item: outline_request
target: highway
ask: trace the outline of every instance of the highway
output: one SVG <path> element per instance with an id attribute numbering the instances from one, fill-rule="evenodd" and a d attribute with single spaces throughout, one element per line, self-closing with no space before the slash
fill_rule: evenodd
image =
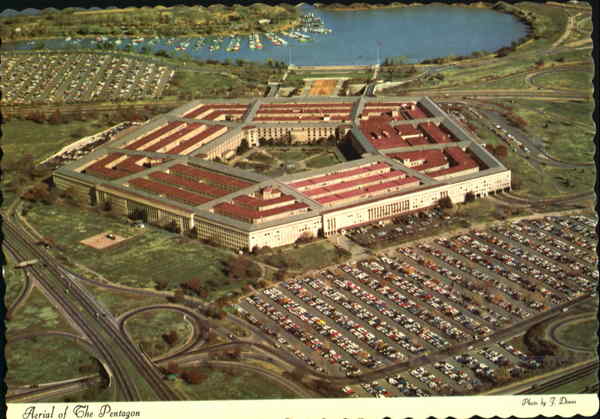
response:
<path id="1" fill-rule="evenodd" d="M 97 356 L 107 370 L 110 380 L 110 384 L 114 385 L 118 394 L 117 399 L 125 401 L 154 400 L 175 400 L 180 399 L 167 385 L 154 365 L 145 358 L 134 344 L 122 335 L 115 320 L 108 311 L 98 304 L 88 291 L 75 282 L 68 279 L 59 268 L 57 263 L 47 254 L 34 245 L 35 239 L 27 232 L 5 217 L 3 221 L 4 239 L 3 246 L 19 261 L 36 258 L 41 262 L 27 268 L 52 303 L 68 316 L 68 320 L 79 328 L 97 351 Z M 139 378 L 143 379 L 148 387 L 144 393 L 139 387 Z M 64 292 L 68 287 L 69 293 Z"/>

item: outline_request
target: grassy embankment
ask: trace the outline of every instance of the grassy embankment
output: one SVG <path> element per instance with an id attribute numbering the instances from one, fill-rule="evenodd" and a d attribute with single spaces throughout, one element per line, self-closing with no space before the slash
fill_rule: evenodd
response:
<path id="1" fill-rule="evenodd" d="M 1 143 L 4 154 L 2 158 L 3 174 L 2 184 L 3 194 L 3 207 L 9 205 L 16 197 L 18 192 L 28 185 L 32 184 L 35 180 L 17 173 L 19 168 L 19 163 L 26 155 L 31 155 L 34 162 L 39 162 L 55 153 L 65 146 L 83 137 L 88 136 L 115 125 L 115 121 L 103 118 L 91 118 L 85 121 L 74 121 L 55 125 L 24 120 L 12 119 L 3 123 Z"/>
<path id="2" fill-rule="evenodd" d="M 521 117 L 528 123 L 524 130 L 534 137 L 542 139 L 548 154 L 564 162 L 585 163 L 592 162 L 595 149 L 593 145 L 594 126 L 591 116 L 594 105 L 590 102 L 552 102 L 540 100 L 519 99 L 510 101 L 495 101 L 510 107 L 512 112 Z M 501 160 L 512 172 L 512 176 L 521 186 L 515 189 L 515 194 L 537 198 L 548 198 L 591 191 L 595 181 L 595 168 L 590 166 L 570 169 L 537 163 L 514 150 L 509 148 L 507 157 Z M 477 119 L 470 119 L 469 123 L 476 128 L 476 135 L 485 143 L 495 145 L 504 143 L 498 136 Z"/>
<path id="3" fill-rule="evenodd" d="M 178 312 L 163 310 L 152 310 L 143 312 L 135 315 L 127 320 L 125 324 L 127 330 L 135 344 L 139 344 L 147 355 L 151 357 L 162 355 L 175 349 L 185 343 L 191 336 L 193 332 L 192 327 L 189 323 L 183 320 L 183 314 Z M 175 339 L 169 344 L 163 335 L 175 332 Z"/>
<path id="4" fill-rule="evenodd" d="M 58 336 L 40 336 L 31 338 L 19 340 L 15 342 L 9 342 L 6 348 L 7 371 L 6 380 L 9 386 L 33 385 L 76 378 L 84 375 L 97 373 L 98 369 L 92 357 L 71 339 Z"/>
<path id="5" fill-rule="evenodd" d="M 166 101 L 175 99 L 186 100 L 207 97 L 236 97 L 259 96 L 265 95 L 267 81 L 279 78 L 284 71 L 268 64 L 247 62 L 232 63 L 227 61 L 222 63 L 195 63 L 196 70 L 181 69 L 177 71 L 163 97 Z"/>
<path id="6" fill-rule="evenodd" d="M 4 303 L 6 309 L 11 308 L 15 301 L 22 291 L 25 284 L 25 271 L 18 269 L 14 269 L 15 262 L 14 261 L 8 252 L 5 252 L 5 273 L 4 277 L 5 289 Z"/>
<path id="7" fill-rule="evenodd" d="M 186 384 L 181 378 L 169 383 L 175 390 L 186 395 L 188 400 L 237 400 L 260 399 L 271 399 L 294 398 L 294 394 L 270 380 L 254 373 L 243 371 L 234 371 L 230 369 L 212 368 L 201 370 L 204 377 L 203 381 L 198 384 Z"/>
<path id="8" fill-rule="evenodd" d="M 229 280 L 223 271 L 225 261 L 230 258 L 231 253 L 223 249 L 211 247 L 198 241 L 179 236 L 151 226 L 142 230 L 132 227 L 122 218 L 115 218 L 89 210 L 63 205 L 47 206 L 43 204 L 34 204 L 27 214 L 27 219 L 45 236 L 51 238 L 64 250 L 64 254 L 71 260 L 90 268 L 115 283 L 127 286 L 141 288 L 156 288 L 159 280 L 166 283 L 166 290 L 174 290 L 179 288 L 180 284 L 191 279 L 198 278 L 209 293 L 209 298 L 215 298 L 242 287 L 246 281 L 237 281 Z M 97 250 L 78 242 L 83 239 L 107 231 L 130 238 L 114 248 Z"/>
<path id="9" fill-rule="evenodd" d="M 598 327 L 598 323 L 597 319 L 589 319 L 585 320 L 582 320 L 560 326 L 556 331 L 556 337 L 560 342 L 564 342 L 569 345 L 580 348 L 590 350 L 594 350 L 598 344 L 598 340 L 595 333 L 589 333 L 592 331 L 596 331 Z"/>
<path id="10" fill-rule="evenodd" d="M 39 289 L 34 288 L 31 294 L 24 304 L 5 324 L 7 334 L 28 333 L 42 333 L 49 330 L 55 330 L 71 332 L 73 331 L 71 327 L 62 316 L 50 303 L 44 294 Z"/>
<path id="11" fill-rule="evenodd" d="M 345 260 L 346 256 L 339 254 L 334 245 L 326 240 L 319 240 L 311 243 L 300 245 L 290 245 L 271 250 L 267 252 L 263 252 L 256 258 L 263 262 L 278 268 L 301 272 L 330 265 L 334 263 L 339 263 Z"/>

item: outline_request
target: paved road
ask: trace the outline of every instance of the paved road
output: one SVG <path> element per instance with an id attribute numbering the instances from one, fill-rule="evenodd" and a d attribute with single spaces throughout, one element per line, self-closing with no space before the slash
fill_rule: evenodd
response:
<path id="1" fill-rule="evenodd" d="M 58 268 L 58 264 L 47 254 L 31 243 L 36 240 L 5 216 L 4 221 L 5 245 L 18 260 L 38 259 L 41 265 L 36 264 L 28 268 L 54 304 L 69 315 L 69 320 L 79 327 L 98 352 L 101 360 L 107 367 L 111 382 L 116 385 L 122 399 L 132 401 L 150 397 L 165 400 L 176 400 L 180 398 L 163 382 L 161 374 L 146 360 L 135 346 L 119 332 L 116 322 L 109 312 L 96 301 L 84 287 L 68 279 Z M 130 371 L 138 371 L 138 381 L 134 383 Z M 147 382 L 145 391 L 139 388 L 140 379 Z M 66 287 L 71 291 L 67 294 L 63 291 Z M 148 395 L 149 390 L 154 396 Z"/>

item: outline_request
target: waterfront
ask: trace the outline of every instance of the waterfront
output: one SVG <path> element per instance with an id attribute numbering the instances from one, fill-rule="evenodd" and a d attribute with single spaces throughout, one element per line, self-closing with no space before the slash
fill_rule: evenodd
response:
<path id="1" fill-rule="evenodd" d="M 228 59 L 234 61 L 238 59 L 263 62 L 269 59 L 300 65 L 370 65 L 389 57 L 406 57 L 406 61 L 415 63 L 423 60 L 451 55 L 468 55 L 476 51 L 493 51 L 508 45 L 526 35 L 527 27 L 512 16 L 487 9 L 437 5 L 350 11 L 327 11 L 304 5 L 300 10 L 302 14 L 313 13 L 322 20 L 326 28 L 331 29 L 331 34 L 308 33 L 309 41 L 278 34 L 287 44 L 279 46 L 273 44 L 264 34 L 259 34 L 263 48 L 249 48 L 249 36 L 228 37 L 216 42 L 214 36 L 205 39 L 197 38 L 147 38 L 143 39 L 127 38 L 107 38 L 105 42 L 114 43 L 116 48 L 140 51 L 146 48 L 153 52 L 164 51 L 176 56 L 186 54 L 197 59 L 222 61 Z M 96 48 L 99 42 L 92 38 L 83 38 L 79 40 L 52 39 L 43 41 L 45 48 L 52 49 L 75 48 Z M 11 44 L 4 44 L 1 49 L 32 49 L 37 43 L 24 41 Z M 228 46 L 240 42 L 238 51 L 227 51 Z M 209 47 L 218 43 L 220 49 Z"/>

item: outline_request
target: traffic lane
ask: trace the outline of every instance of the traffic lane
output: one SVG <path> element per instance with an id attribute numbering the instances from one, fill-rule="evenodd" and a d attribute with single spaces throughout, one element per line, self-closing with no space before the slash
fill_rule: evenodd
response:
<path id="1" fill-rule="evenodd" d="M 535 153 L 544 153 L 544 148 L 542 140 L 535 138 L 535 139 L 525 133 L 519 129 L 513 126 L 501 115 L 495 111 L 481 109 L 481 111 L 489 120 L 493 122 L 494 128 L 497 124 L 502 131 L 515 137 L 515 139 L 526 145 Z"/>

